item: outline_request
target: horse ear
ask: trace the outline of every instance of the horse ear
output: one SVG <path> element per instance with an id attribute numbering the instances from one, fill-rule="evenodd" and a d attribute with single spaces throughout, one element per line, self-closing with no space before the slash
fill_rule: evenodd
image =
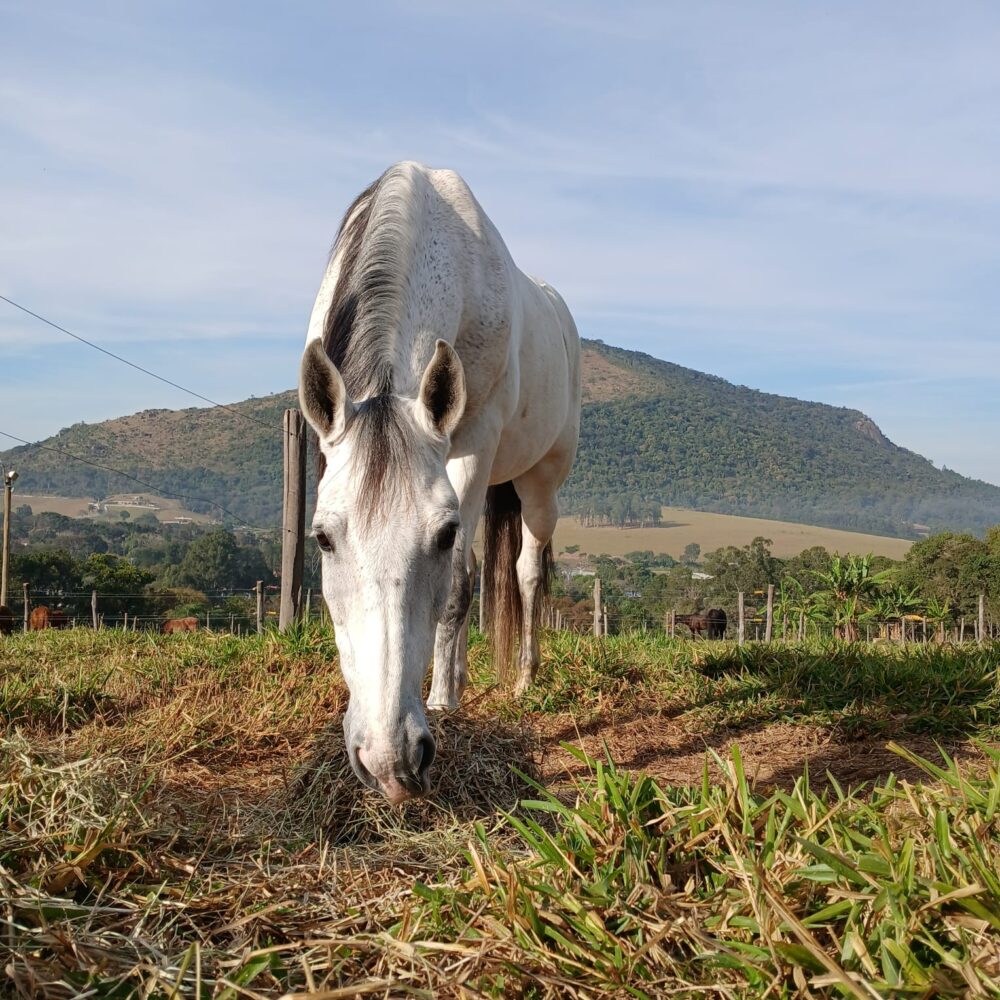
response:
<path id="1" fill-rule="evenodd" d="M 463 415 L 466 403 L 466 386 L 463 366 L 453 347 L 440 338 L 436 343 L 435 353 L 425 371 L 421 381 L 419 396 L 429 415 L 434 428 L 441 435 L 449 437 Z"/>
<path id="2" fill-rule="evenodd" d="M 299 389 L 300 404 L 305 417 L 316 431 L 321 441 L 335 439 L 341 435 L 354 410 L 354 406 L 348 395 L 339 371 L 329 358 L 321 340 L 315 339 L 308 344 L 303 355 L 300 368 Z"/>

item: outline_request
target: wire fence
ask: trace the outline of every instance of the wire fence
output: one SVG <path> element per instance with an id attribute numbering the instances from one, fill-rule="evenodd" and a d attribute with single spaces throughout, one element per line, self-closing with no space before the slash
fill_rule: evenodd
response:
<path id="1" fill-rule="evenodd" d="M 541 627 L 553 631 L 608 636 L 635 632 L 664 635 L 678 639 L 723 639 L 753 642 L 791 642 L 809 639 L 850 639 L 869 642 L 975 642 L 984 639 L 1000 639 L 1000 624 L 989 615 L 969 615 L 940 620 L 917 614 L 889 617 L 862 616 L 848 625 L 823 618 L 774 609 L 769 628 L 765 610 L 746 608 L 741 629 L 737 611 L 726 611 L 714 629 L 706 628 L 705 613 L 687 613 L 630 600 L 619 606 L 613 601 L 601 602 L 599 615 L 592 600 L 574 602 L 558 598 L 544 602 L 541 612 Z M 280 597 L 277 585 L 255 588 L 222 590 L 209 593 L 175 590 L 135 593 L 36 591 L 27 593 L 27 611 L 24 593 L 9 596 L 7 620 L 0 612 L 0 632 L 26 631 L 47 628 L 97 627 L 159 632 L 172 629 L 170 622 L 185 621 L 184 630 L 201 629 L 243 635 L 278 627 Z M 298 620 L 329 625 L 329 613 L 319 590 L 304 590 Z M 472 626 L 488 632 L 489 624 L 482 614 L 479 590 L 473 596 L 469 617 Z"/>

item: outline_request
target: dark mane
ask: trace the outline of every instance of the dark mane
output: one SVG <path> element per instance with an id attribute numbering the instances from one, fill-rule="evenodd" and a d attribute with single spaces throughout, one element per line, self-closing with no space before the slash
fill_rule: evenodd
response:
<path id="1" fill-rule="evenodd" d="M 408 427 L 402 417 L 396 398 L 388 393 L 369 397 L 359 408 L 352 421 L 355 449 L 358 460 L 355 466 L 355 473 L 358 477 L 358 505 L 369 521 L 389 508 L 409 486 L 408 472 L 411 468 L 411 456 L 412 444 Z"/>
<path id="2" fill-rule="evenodd" d="M 333 298 L 325 320 L 323 342 L 328 354 L 341 373 L 349 393 L 356 400 L 393 391 L 392 352 L 386 347 L 395 330 L 386 328 L 397 307 L 403 270 L 403 252 L 398 207 L 385 187 L 392 172 L 387 171 L 356 198 L 345 215 L 333 247 L 332 257 L 340 256 L 340 270 Z"/>
<path id="3" fill-rule="evenodd" d="M 369 519 L 388 507 L 408 481 L 412 443 L 393 391 L 392 347 L 405 259 L 402 243 L 405 228 L 396 191 L 386 190 L 394 172 L 390 169 L 356 197 L 343 218 L 331 255 L 340 258 L 337 285 L 324 323 L 323 343 L 328 355 L 339 370 L 349 394 L 359 406 L 348 428 L 354 438 L 359 505 Z M 326 464 L 322 452 L 317 448 L 319 477 L 324 473 Z"/>

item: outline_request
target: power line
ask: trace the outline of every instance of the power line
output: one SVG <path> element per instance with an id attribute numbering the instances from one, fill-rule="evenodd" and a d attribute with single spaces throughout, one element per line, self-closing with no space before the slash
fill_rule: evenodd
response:
<path id="1" fill-rule="evenodd" d="M 79 342 L 84 344 L 132 368 L 205 402 L 215 407 L 223 409 L 243 419 L 251 421 L 274 430 L 275 426 L 250 415 L 242 412 L 229 405 L 221 403 L 194 391 L 172 380 L 160 375 L 76 334 L 0 293 L 0 299 L 17 309 Z"/>
<path id="2" fill-rule="evenodd" d="M 89 460 L 60 449 L 32 442 L 0 429 L 0 434 L 25 445 L 54 453 L 92 467 L 106 471 L 130 480 L 148 488 L 157 495 L 168 498 L 189 500 L 214 506 L 244 526 L 265 531 L 280 531 L 281 529 L 273 527 L 264 527 L 252 524 L 214 500 L 165 490 L 130 474 Z"/>

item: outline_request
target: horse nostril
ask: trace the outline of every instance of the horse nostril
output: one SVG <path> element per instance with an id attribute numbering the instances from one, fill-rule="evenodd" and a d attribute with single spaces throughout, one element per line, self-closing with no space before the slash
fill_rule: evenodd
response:
<path id="1" fill-rule="evenodd" d="M 416 771 L 419 777 L 423 779 L 429 770 L 434 760 L 436 751 L 435 742 L 433 738 L 430 734 L 424 734 L 417 740 L 416 757 Z"/>
<path id="2" fill-rule="evenodd" d="M 378 783 L 375 777 L 365 764 L 362 755 L 362 748 L 357 745 L 349 755 L 349 760 L 353 766 L 356 774 L 363 783 L 372 788 L 378 788 Z"/>

